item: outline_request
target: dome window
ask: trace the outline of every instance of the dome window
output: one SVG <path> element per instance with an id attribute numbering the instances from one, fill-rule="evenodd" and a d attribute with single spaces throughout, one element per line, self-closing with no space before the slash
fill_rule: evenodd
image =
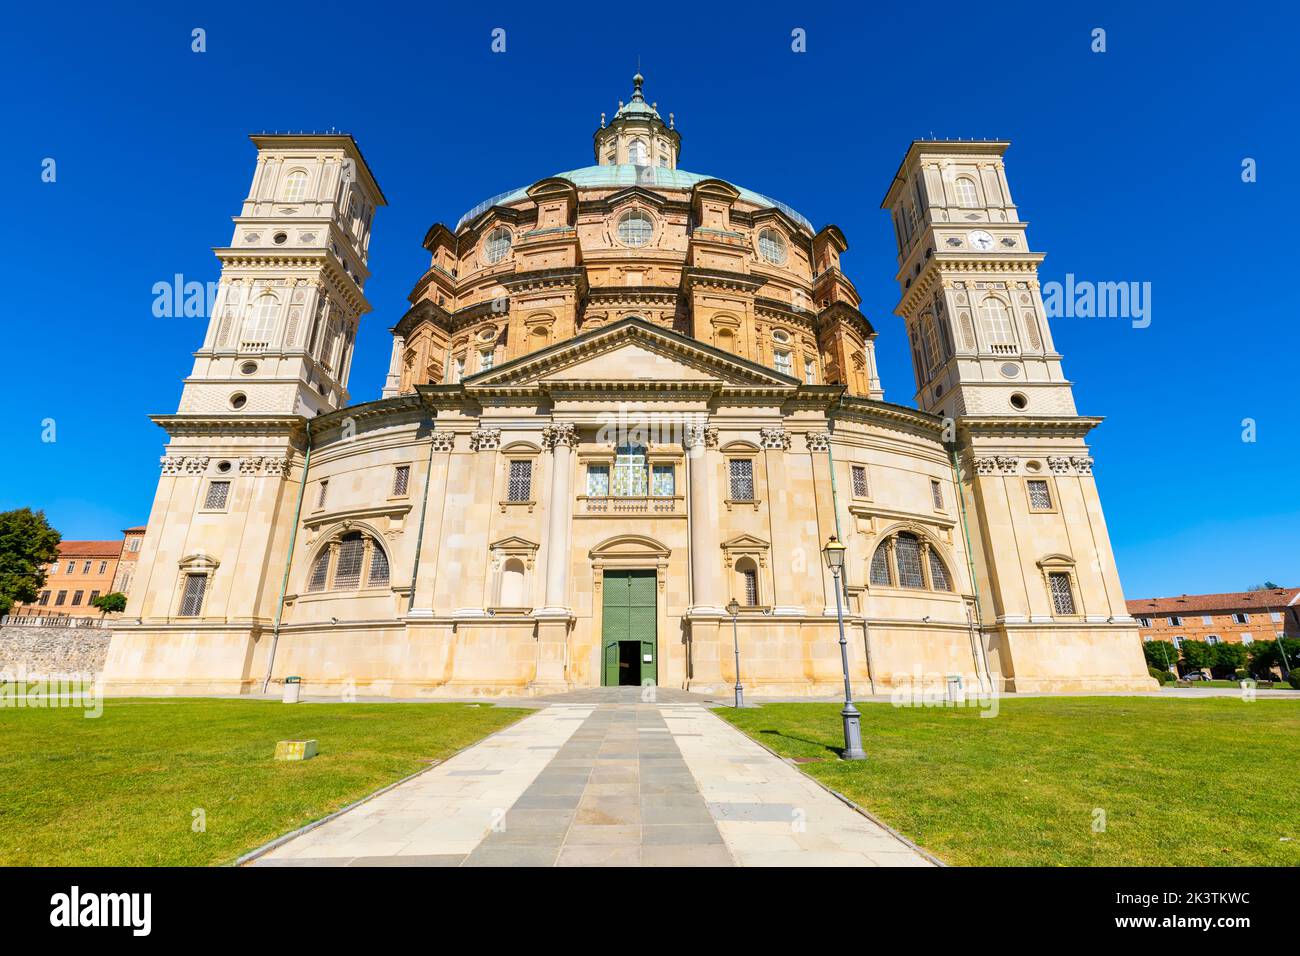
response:
<path id="1" fill-rule="evenodd" d="M 787 247 L 784 237 L 778 232 L 769 228 L 760 231 L 758 243 L 760 255 L 769 263 L 780 265 L 785 263 L 787 256 Z"/>
<path id="2" fill-rule="evenodd" d="M 629 163 L 638 166 L 644 166 L 649 164 L 648 150 L 645 142 L 639 139 L 635 139 L 629 143 L 628 152 Z"/>
<path id="3" fill-rule="evenodd" d="M 505 227 L 496 227 L 488 235 L 483 244 L 482 253 L 483 262 L 488 265 L 493 265 L 502 261 L 509 252 L 511 244 L 511 234 Z"/>
<path id="4" fill-rule="evenodd" d="M 625 214 L 618 222 L 617 231 L 619 241 L 628 247 L 641 247 L 647 245 L 653 237 L 653 220 L 646 212 L 639 210 L 632 210 Z"/>

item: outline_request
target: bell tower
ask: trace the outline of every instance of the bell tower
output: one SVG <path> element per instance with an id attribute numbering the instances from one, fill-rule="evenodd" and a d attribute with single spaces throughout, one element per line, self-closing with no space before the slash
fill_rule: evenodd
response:
<path id="1" fill-rule="evenodd" d="M 371 308 L 364 296 L 371 225 L 375 208 L 387 204 L 351 134 L 252 134 L 258 155 L 250 191 L 234 221 L 234 235 L 229 245 L 214 250 L 223 268 L 205 339 L 195 356 L 194 370 L 185 381 L 179 409 L 180 414 L 245 413 L 315 416 L 348 405 L 347 383 L 359 318 Z"/>
<path id="2" fill-rule="evenodd" d="M 914 141 L 910 147 L 881 206 L 891 211 L 897 242 L 901 298 L 894 311 L 906 322 L 917 385 L 916 401 L 920 409 L 944 416 L 1072 416 L 1076 414 L 1071 388 L 1062 371 L 1060 354 L 1055 351 L 1038 283 L 1037 268 L 1045 256 L 1031 250 L 1008 187 L 1003 160 L 1008 143 L 993 141 Z"/>

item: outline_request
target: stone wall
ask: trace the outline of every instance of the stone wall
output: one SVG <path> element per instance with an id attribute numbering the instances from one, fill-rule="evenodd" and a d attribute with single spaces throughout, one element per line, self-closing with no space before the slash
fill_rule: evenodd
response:
<path id="1" fill-rule="evenodd" d="M 28 675 L 45 674 L 72 674 L 91 673 L 97 675 L 102 671 L 113 632 L 110 628 L 90 627 L 60 627 L 5 625 L 0 627 L 0 672 L 11 674 L 24 670 Z"/>

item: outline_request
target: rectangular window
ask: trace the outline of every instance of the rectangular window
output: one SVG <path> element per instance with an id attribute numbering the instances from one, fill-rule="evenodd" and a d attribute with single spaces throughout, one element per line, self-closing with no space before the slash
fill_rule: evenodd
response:
<path id="1" fill-rule="evenodd" d="M 393 486 L 393 496 L 405 496 L 408 492 L 410 472 L 410 465 L 400 465 L 395 468 Z"/>
<path id="2" fill-rule="evenodd" d="M 793 365 L 791 352 L 787 351 L 775 351 L 775 367 L 777 372 L 787 375 L 793 375 Z"/>
<path id="3" fill-rule="evenodd" d="M 350 536 L 345 535 L 339 546 L 333 587 L 338 590 L 349 590 L 358 588 L 360 584 L 362 566 L 365 558 L 365 539 L 360 535 Z"/>
<path id="4" fill-rule="evenodd" d="M 91 590 L 87 604 L 93 605 L 100 595 L 100 591 L 96 590 Z"/>
<path id="5" fill-rule="evenodd" d="M 318 498 L 316 507 L 319 509 L 325 507 L 327 499 L 328 487 L 329 482 L 327 478 L 319 482 Z"/>
<path id="6" fill-rule="evenodd" d="M 75 573 L 75 561 L 70 560 L 67 565 L 66 570 L 66 574 L 71 574 Z"/>
<path id="7" fill-rule="evenodd" d="M 1241 643 L 1244 645 L 1251 644 L 1253 643 L 1253 638 L 1252 634 L 1248 633 L 1242 633 L 1240 636 Z"/>
<path id="8" fill-rule="evenodd" d="M 653 465 L 651 495 L 659 497 L 672 497 L 675 493 L 675 474 L 673 465 Z"/>
<path id="9" fill-rule="evenodd" d="M 450 383 L 455 384 L 461 382 L 464 376 L 465 364 L 465 355 L 458 355 L 453 357 L 450 368 Z"/>
<path id="10" fill-rule="evenodd" d="M 230 481 L 218 481 L 214 480 L 209 483 L 205 499 L 204 508 L 210 510 L 220 510 L 226 508 L 230 486 Z"/>
<path id="11" fill-rule="evenodd" d="M 1202 615 L 1202 623 L 1205 625 L 1209 625 L 1213 623 L 1212 615 Z"/>
<path id="12" fill-rule="evenodd" d="M 1172 626 L 1180 626 L 1183 622 L 1181 617 L 1177 615 L 1169 615 L 1168 618 L 1168 624 Z"/>
<path id="13" fill-rule="evenodd" d="M 1029 479 L 1027 485 L 1031 510 L 1038 511 L 1052 510 L 1052 502 L 1049 485 L 1046 479 Z"/>
<path id="14" fill-rule="evenodd" d="M 591 497 L 608 497 L 610 485 L 610 469 L 608 465 L 589 465 L 587 469 L 587 495 Z"/>
<path id="15" fill-rule="evenodd" d="M 941 483 L 936 480 L 931 480 L 931 488 L 933 505 L 935 509 L 940 510 L 944 508 L 944 503 Z"/>
<path id="16" fill-rule="evenodd" d="M 920 552 L 920 542 L 915 536 L 908 534 L 900 534 L 895 539 L 895 559 L 897 564 L 900 587 L 923 589 L 924 583 Z"/>
<path id="17" fill-rule="evenodd" d="M 130 550 L 133 553 L 138 553 L 142 539 L 136 538 L 131 541 Z"/>
<path id="18" fill-rule="evenodd" d="M 72 606 L 79 606 L 81 605 L 84 594 L 83 590 L 77 590 L 73 592 L 73 597 L 71 602 Z"/>
<path id="19" fill-rule="evenodd" d="M 860 465 L 851 466 L 852 493 L 856 497 L 865 498 L 869 496 L 869 492 L 865 467 Z"/>
<path id="20" fill-rule="evenodd" d="M 40 606 L 46 606 L 48 605 L 51 594 L 50 590 L 45 590 L 40 593 L 38 602 Z"/>
<path id="21" fill-rule="evenodd" d="M 531 474 L 532 462 L 528 460 L 515 460 L 510 462 L 507 493 L 507 500 L 513 502 L 525 502 L 531 500 Z"/>
<path id="22" fill-rule="evenodd" d="M 494 365 L 494 360 L 495 354 L 494 349 L 485 349 L 480 351 L 480 371 L 486 371 L 492 369 Z"/>
<path id="23" fill-rule="evenodd" d="M 1172 640 L 1175 647 L 1181 650 L 1184 642 L 1185 638 L 1184 636 L 1175 636 Z"/>
<path id="24" fill-rule="evenodd" d="M 91 571 L 92 562 L 88 560 L 84 562 L 82 571 L 83 575 L 89 575 Z"/>
<path id="25" fill-rule="evenodd" d="M 1282 620 L 1282 616 L 1281 612 L 1270 612 L 1271 620 L 1275 623 L 1280 623 Z"/>
<path id="26" fill-rule="evenodd" d="M 186 574 L 179 612 L 179 616 L 186 617 L 195 617 L 201 613 L 206 587 L 207 575 L 199 574 Z"/>
<path id="27" fill-rule="evenodd" d="M 745 601 L 746 606 L 754 607 L 758 605 L 758 595 L 757 572 L 753 569 L 746 569 L 741 572 L 744 581 Z"/>
<path id="28" fill-rule="evenodd" d="M 1151 623 L 1151 619 L 1146 617 L 1138 617 L 1137 622 L 1140 627 L 1148 628 L 1152 626 Z"/>
<path id="29" fill-rule="evenodd" d="M 1063 572 L 1051 572 L 1048 576 L 1054 612 L 1059 615 L 1072 615 L 1076 613 L 1071 587 L 1070 574 Z"/>
<path id="30" fill-rule="evenodd" d="M 106 573 L 107 569 L 107 561 L 101 561 L 98 572 L 98 574 L 102 575 Z"/>
<path id="31" fill-rule="evenodd" d="M 55 606 L 61 606 L 66 603 L 67 591 L 65 590 L 61 590 L 56 594 Z"/>
<path id="32" fill-rule="evenodd" d="M 1207 635 L 1205 640 L 1208 645 L 1216 645 L 1222 642 L 1221 641 L 1220 637 L 1216 635 Z"/>
<path id="33" fill-rule="evenodd" d="M 1233 614 L 1233 622 L 1239 624 L 1245 624 L 1249 622 L 1249 614 L 1244 612 L 1240 612 Z"/>
<path id="34" fill-rule="evenodd" d="M 806 384 L 816 384 L 816 369 L 815 362 L 811 359 L 805 359 L 804 366 L 804 379 Z"/>
<path id="35" fill-rule="evenodd" d="M 729 483 L 730 499 L 740 501 L 754 501 L 753 463 L 752 459 L 731 459 L 729 463 Z"/>

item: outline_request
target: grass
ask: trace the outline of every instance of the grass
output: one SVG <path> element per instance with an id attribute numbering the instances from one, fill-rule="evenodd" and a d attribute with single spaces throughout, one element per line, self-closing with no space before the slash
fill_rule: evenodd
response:
<path id="1" fill-rule="evenodd" d="M 314 820 L 458 750 L 528 714 L 529 710 L 455 704 L 301 704 L 225 699 L 109 699 L 98 719 L 86 719 L 78 708 L 0 710 L 0 865 L 207 865 L 227 863 L 267 841 Z M 320 756 L 305 762 L 276 762 L 272 756 L 278 739 L 316 738 Z M 194 832 L 195 810 L 202 810 L 206 831 Z"/>
<path id="2" fill-rule="evenodd" d="M 838 704 L 772 704 L 749 710 L 719 709 L 715 712 L 783 756 L 812 759 L 800 767 L 827 786 L 840 791 L 948 863 L 964 865 L 1195 866 L 1218 865 L 1300 865 L 1300 812 L 1295 785 L 1300 762 L 1300 701 L 1235 699 L 1053 698 L 1001 699 L 999 716 L 981 719 L 979 709 L 896 708 L 888 704 L 859 704 L 867 761 L 847 763 L 837 759 L 843 735 Z M 1093 832 L 1095 809 L 1105 811 L 1105 832 Z"/>

